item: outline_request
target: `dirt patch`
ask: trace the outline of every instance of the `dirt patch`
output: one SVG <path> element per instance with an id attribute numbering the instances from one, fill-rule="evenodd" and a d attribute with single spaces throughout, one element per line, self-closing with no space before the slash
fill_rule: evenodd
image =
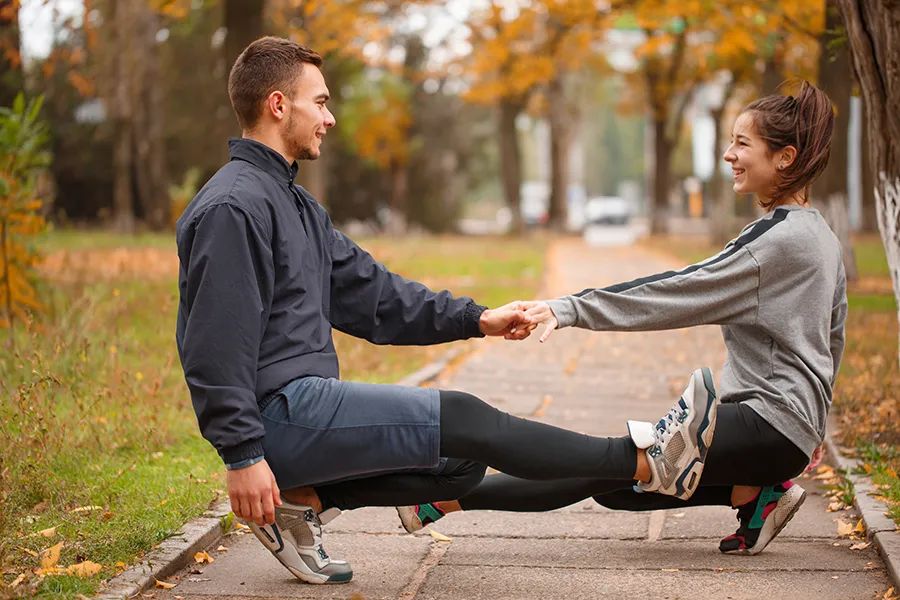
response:
<path id="1" fill-rule="evenodd" d="M 46 256 L 40 267 L 41 274 L 50 279 L 63 282 L 92 281 L 96 280 L 107 281 L 123 279 L 141 279 L 155 281 L 177 278 L 178 270 L 178 259 L 176 254 L 169 250 L 154 248 L 116 248 L 112 249 L 67 250 L 55 252 Z"/>

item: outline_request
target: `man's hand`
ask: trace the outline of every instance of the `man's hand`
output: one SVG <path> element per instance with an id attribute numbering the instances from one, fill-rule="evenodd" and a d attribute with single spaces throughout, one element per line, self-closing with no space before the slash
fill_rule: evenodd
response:
<path id="1" fill-rule="evenodd" d="M 534 327 L 524 311 L 529 303 L 525 302 L 513 302 L 497 308 L 485 310 L 480 317 L 479 326 L 482 333 L 488 336 L 502 336 L 508 340 L 521 340 L 527 338 Z"/>
<path id="2" fill-rule="evenodd" d="M 544 324 L 545 328 L 539 339 L 540 343 L 546 341 L 558 326 L 558 321 L 548 304 L 545 302 L 532 302 L 525 309 L 527 317 L 535 327 L 539 324 Z"/>
<path id="3" fill-rule="evenodd" d="M 248 467 L 227 471 L 226 478 L 228 492 L 231 503 L 232 510 L 236 516 L 247 521 L 251 521 L 261 526 L 274 523 L 275 518 L 274 511 L 275 506 L 281 506 L 280 491 L 274 477 L 266 461 L 263 460 Z"/>

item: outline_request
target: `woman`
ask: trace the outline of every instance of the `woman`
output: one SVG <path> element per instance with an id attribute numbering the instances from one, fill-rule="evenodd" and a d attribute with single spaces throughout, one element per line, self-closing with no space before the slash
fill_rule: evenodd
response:
<path id="1" fill-rule="evenodd" d="M 697 491 L 688 501 L 624 488 L 617 482 L 595 479 L 577 479 L 537 482 L 499 475 L 486 478 L 474 491 L 459 500 L 397 509 L 407 529 L 414 530 L 454 510 L 489 509 L 523 511 L 556 509 L 590 496 L 609 508 L 641 510 L 715 504 L 737 507 L 739 530 L 719 543 L 722 552 L 755 554 L 761 551 L 791 518 L 806 494 L 789 480 L 802 472 L 823 441 L 832 388 L 843 350 L 846 310 L 846 284 L 840 245 L 818 211 L 809 206 L 808 190 L 827 165 L 834 119 L 831 102 L 821 90 L 803 81 L 797 96 L 772 95 L 749 104 L 737 118 L 724 159 L 732 165 L 735 192 L 754 195 L 766 214 L 746 227 L 719 254 L 677 272 L 667 272 L 600 289 L 590 289 L 548 302 L 522 302 L 533 322 L 545 324 L 542 342 L 557 328 L 573 326 L 600 331 L 646 331 L 720 323 L 728 352 L 719 388 L 720 398 L 716 429 Z M 651 432 L 629 421 L 629 431 L 636 442 Z M 664 418 L 656 427 L 667 426 Z"/>

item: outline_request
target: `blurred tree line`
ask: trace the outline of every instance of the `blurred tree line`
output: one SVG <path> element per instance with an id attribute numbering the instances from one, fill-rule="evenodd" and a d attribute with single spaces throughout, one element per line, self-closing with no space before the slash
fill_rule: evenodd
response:
<path id="1" fill-rule="evenodd" d="M 525 115 L 548 123 L 549 226 L 562 229 L 567 219 L 573 139 L 584 132 L 591 95 L 613 92 L 619 112 L 642 119 L 646 194 L 652 233 L 668 230 L 672 192 L 692 169 L 687 145 L 699 94 L 712 85 L 720 89 L 718 104 L 707 107 L 715 122 L 714 161 L 717 166 L 736 109 L 794 76 L 817 81 L 835 101 L 838 117 L 836 156 L 815 194 L 825 205 L 847 206 L 846 146 L 850 96 L 854 86 L 847 38 L 836 0 L 762 0 L 751 4 L 738 0 L 486 0 L 475 5 L 451 27 L 464 32 L 464 42 L 427 44 L 429 10 L 444 6 L 433 0 L 84 0 L 84 17 L 60 24 L 51 54 L 23 69 L 18 56 L 17 0 L 0 0 L 0 58 L 8 63 L 0 80 L 0 101 L 24 86 L 31 93 L 47 96 L 45 114 L 54 133 L 55 219 L 102 220 L 129 231 L 138 221 L 152 228 L 168 227 L 197 187 L 226 159 L 225 138 L 238 133 L 225 91 L 229 67 L 245 44 L 266 33 L 290 37 L 322 53 L 338 125 L 320 160 L 302 164 L 299 181 L 327 206 L 338 223 L 353 219 L 373 221 L 390 231 L 403 231 L 409 222 L 436 231 L 452 228 L 467 194 L 485 182 L 496 179 L 517 231 L 523 229 L 520 195 L 524 178 L 522 120 Z M 717 239 L 732 234 L 737 201 L 718 167 L 703 190 Z M 866 227 L 875 228 L 874 178 L 866 182 Z M 584 146 L 622 144 L 630 135 L 584 140 Z M 624 46 L 633 58 L 625 67 L 608 59 Z"/>

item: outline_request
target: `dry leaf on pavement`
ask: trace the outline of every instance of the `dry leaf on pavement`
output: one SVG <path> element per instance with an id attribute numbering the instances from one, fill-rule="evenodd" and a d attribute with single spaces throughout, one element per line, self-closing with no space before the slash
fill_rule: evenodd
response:
<path id="1" fill-rule="evenodd" d="M 453 539 L 436 531 L 429 529 L 430 536 L 436 541 L 443 542 L 451 542 Z"/>
<path id="2" fill-rule="evenodd" d="M 155 587 L 161 589 L 166 589 L 166 590 L 174 588 L 176 584 L 170 583 L 156 579 L 154 579 L 155 583 Z"/>
<path id="3" fill-rule="evenodd" d="M 837 521 L 837 533 L 839 537 L 847 537 L 853 532 L 854 528 L 853 524 L 842 519 Z"/>
<path id="4" fill-rule="evenodd" d="M 851 551 L 852 550 L 863 550 L 867 548 L 872 544 L 868 542 L 860 542 L 850 546 Z"/>
<path id="5" fill-rule="evenodd" d="M 201 551 L 194 554 L 194 558 L 195 562 L 200 564 L 204 563 L 211 564 L 215 559 L 209 555 L 207 551 Z"/>

